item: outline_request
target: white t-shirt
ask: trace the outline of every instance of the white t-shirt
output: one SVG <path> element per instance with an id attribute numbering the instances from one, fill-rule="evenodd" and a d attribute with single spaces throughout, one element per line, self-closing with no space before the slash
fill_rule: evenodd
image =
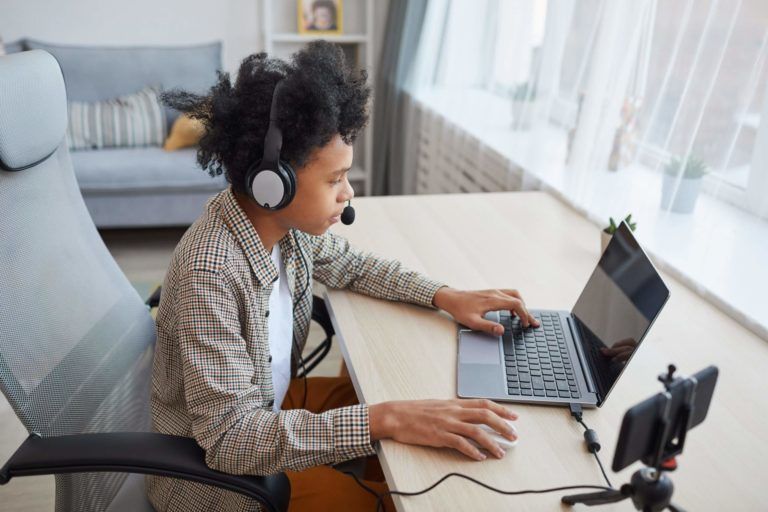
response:
<path id="1" fill-rule="evenodd" d="M 283 264 L 279 245 L 275 243 L 271 255 L 272 259 L 278 270 L 278 280 L 273 283 L 273 289 L 269 298 L 269 311 L 268 324 L 270 353 L 272 357 L 271 365 L 275 400 L 274 405 L 274 411 L 278 412 L 285 397 L 290 381 L 290 361 L 293 343 L 293 304 L 287 281 L 285 269 Z"/>

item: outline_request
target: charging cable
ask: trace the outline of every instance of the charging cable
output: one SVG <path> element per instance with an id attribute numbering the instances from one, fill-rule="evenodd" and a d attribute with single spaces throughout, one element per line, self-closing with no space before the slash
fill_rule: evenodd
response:
<path id="1" fill-rule="evenodd" d="M 594 489 L 604 491 L 613 489 L 602 486 L 592 485 L 581 485 L 565 486 L 543 489 L 534 489 L 514 491 L 507 491 L 496 488 L 466 475 L 459 473 L 452 472 L 444 476 L 430 486 L 420 491 L 409 492 L 403 491 L 390 490 L 380 494 L 361 481 L 358 476 L 351 472 L 346 471 L 342 473 L 350 476 L 355 480 L 357 484 L 369 493 L 376 497 L 376 512 L 384 510 L 383 499 L 387 496 L 416 496 L 430 491 L 452 476 L 463 478 L 492 491 L 502 494 L 507 495 L 542 494 L 567 490 L 584 489 Z"/>
<path id="2" fill-rule="evenodd" d="M 541 494 L 578 489 L 595 489 L 603 491 L 614 489 L 605 471 L 601 461 L 597 453 L 601 446 L 596 432 L 585 424 L 582 417 L 582 407 L 578 404 L 569 404 L 571 416 L 585 428 L 584 436 L 587 448 L 595 457 L 608 487 L 593 485 L 584 485 L 564 486 L 552 488 L 533 490 L 505 491 L 491 486 L 466 475 L 454 472 L 447 474 L 431 485 L 423 490 L 410 492 L 393 490 L 380 494 L 360 480 L 358 476 L 348 471 L 342 472 L 353 478 L 358 485 L 376 498 L 376 512 L 383 510 L 383 499 L 387 496 L 416 496 L 430 491 L 449 478 L 454 476 L 465 479 L 492 491 L 506 495 Z"/>
<path id="3" fill-rule="evenodd" d="M 594 455 L 604 478 L 609 488 L 613 488 L 613 487 L 605 471 L 598 453 L 601 447 L 596 431 L 588 427 L 582 419 L 582 407 L 578 404 L 569 404 L 569 407 L 571 415 L 585 429 L 584 436 L 585 441 L 588 451 Z"/>

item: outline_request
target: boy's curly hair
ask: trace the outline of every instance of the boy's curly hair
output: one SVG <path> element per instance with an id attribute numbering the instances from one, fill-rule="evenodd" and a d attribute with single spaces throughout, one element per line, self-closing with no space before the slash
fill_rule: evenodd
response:
<path id="1" fill-rule="evenodd" d="M 213 177 L 224 172 L 228 181 L 238 193 L 245 194 L 245 176 L 250 166 L 262 157 L 264 138 L 269 125 L 269 113 L 273 91 L 278 81 L 284 80 L 277 106 L 277 123 L 283 134 L 281 158 L 288 161 L 297 170 L 306 164 L 313 149 L 323 147 L 338 133 L 347 144 L 352 143 L 368 119 L 367 103 L 370 95 L 366 71 L 353 72 L 347 65 L 341 48 L 325 41 L 315 41 L 293 55 L 290 62 L 268 57 L 264 52 L 247 56 L 241 64 L 233 87 L 228 73 L 218 71 L 218 79 L 207 95 L 199 95 L 176 89 L 162 93 L 162 101 L 167 105 L 201 121 L 205 128 L 197 153 L 197 162 Z"/>

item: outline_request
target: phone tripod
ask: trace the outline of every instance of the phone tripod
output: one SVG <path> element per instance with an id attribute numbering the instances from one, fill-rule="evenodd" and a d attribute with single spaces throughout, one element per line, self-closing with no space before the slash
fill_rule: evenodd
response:
<path id="1" fill-rule="evenodd" d="M 653 457 L 641 459 L 646 466 L 633 473 L 629 483 L 622 485 L 619 489 L 565 496 L 561 501 L 569 505 L 580 503 L 591 506 L 616 502 L 631 498 L 636 509 L 645 512 L 658 512 L 668 509 L 673 512 L 685 512 L 682 508 L 671 503 L 674 486 L 671 480 L 664 472 L 677 469 L 675 457 L 682 452 L 694 403 L 696 384 L 695 379 L 682 379 L 674 377 L 675 365 L 669 365 L 667 373 L 659 375 L 659 379 L 665 386 L 666 403 L 655 430 Z M 677 417 L 672 417 L 669 405 L 671 401 L 670 387 L 674 383 L 682 381 L 686 388 L 686 400 Z"/>

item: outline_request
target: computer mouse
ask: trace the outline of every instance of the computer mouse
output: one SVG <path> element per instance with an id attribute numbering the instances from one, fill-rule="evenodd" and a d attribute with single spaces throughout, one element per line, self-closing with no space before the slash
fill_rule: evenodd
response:
<path id="1" fill-rule="evenodd" d="M 505 451 L 517 445 L 519 437 L 513 441 L 510 440 L 503 436 L 491 427 L 485 424 L 480 424 L 479 427 L 488 433 L 493 440 Z M 505 420 L 512 430 L 517 436 L 517 430 L 514 424 L 511 420 Z M 485 448 L 477 443 L 473 438 L 468 438 L 469 441 L 477 447 L 484 450 Z"/>

